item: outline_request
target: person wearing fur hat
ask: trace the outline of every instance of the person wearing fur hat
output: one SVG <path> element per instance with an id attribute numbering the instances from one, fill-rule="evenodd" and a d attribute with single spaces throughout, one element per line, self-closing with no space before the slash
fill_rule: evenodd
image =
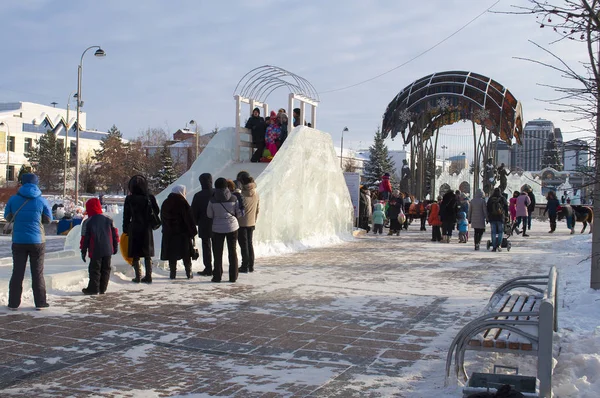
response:
<path id="1" fill-rule="evenodd" d="M 89 282 L 87 287 L 81 290 L 85 295 L 105 294 L 109 282 L 111 267 L 111 256 L 118 252 L 119 236 L 112 219 L 102 214 L 102 207 L 98 198 L 92 198 L 87 201 L 85 205 L 88 218 L 82 223 L 80 247 L 83 261 L 86 262 L 86 253 L 90 259 L 89 266 Z"/>
<path id="2" fill-rule="evenodd" d="M 253 245 L 253 233 L 259 212 L 259 204 L 260 200 L 259 195 L 256 189 L 256 184 L 248 172 L 244 171 L 237 174 L 237 181 L 242 185 L 241 194 L 243 202 L 244 211 L 242 216 L 238 218 L 239 227 L 238 234 L 238 242 L 240 249 L 242 259 L 239 271 L 242 273 L 253 272 L 255 259 Z"/>
<path id="3" fill-rule="evenodd" d="M 251 130 L 252 139 L 252 143 L 256 150 L 252 155 L 251 162 L 258 162 L 262 156 L 265 146 L 265 136 L 267 125 L 264 119 L 260 115 L 260 108 L 254 108 L 252 115 L 246 122 L 245 127 L 246 128 Z"/>
<path id="4" fill-rule="evenodd" d="M 172 188 L 172 191 L 162 204 L 161 209 L 162 230 L 161 253 L 161 260 L 169 262 L 170 279 L 175 279 L 178 260 L 183 260 L 186 275 L 189 280 L 193 278 L 191 259 L 191 252 L 194 245 L 193 241 L 197 231 L 191 212 L 191 208 L 186 199 L 186 189 L 185 185 L 177 185 Z"/>
<path id="5" fill-rule="evenodd" d="M 158 205 L 154 196 L 150 194 L 148 190 L 147 179 L 141 175 L 134 175 L 129 182 L 128 187 L 131 194 L 126 197 L 123 210 L 123 233 L 127 233 L 129 238 L 128 257 L 133 258 L 133 265 L 135 276 L 131 281 L 135 283 L 152 283 L 152 258 L 154 255 L 154 248 L 153 231 L 150 222 L 151 212 L 158 216 L 160 211 Z M 145 268 L 145 276 L 141 278 L 141 258 L 144 258 Z"/>
<path id="6" fill-rule="evenodd" d="M 32 280 L 32 287 L 35 307 L 39 310 L 50 306 L 47 302 L 45 283 L 43 274 L 45 249 L 45 233 L 42 224 L 49 224 L 52 220 L 52 211 L 46 199 L 42 197 L 42 193 L 38 186 L 39 181 L 37 175 L 30 173 L 22 174 L 21 181 L 22 185 L 16 194 L 9 199 L 6 205 L 4 215 L 7 222 L 13 222 L 12 243 L 13 270 L 9 285 L 8 309 L 17 310 L 21 303 L 22 287 L 28 258 L 30 262 Z"/>
<path id="7" fill-rule="evenodd" d="M 198 231 L 198 235 L 201 240 L 203 262 L 204 266 L 204 270 L 197 273 L 203 276 L 212 276 L 212 219 L 207 216 L 206 212 L 209 201 L 213 194 L 213 181 L 211 173 L 202 173 L 199 178 L 201 186 L 201 190 L 194 195 L 191 206 L 192 212 L 192 216 Z"/>
<path id="8" fill-rule="evenodd" d="M 207 209 L 207 216 L 213 219 L 212 229 L 213 233 L 212 244 L 214 255 L 214 265 L 212 282 L 221 282 L 223 272 L 222 263 L 223 252 L 225 241 L 227 241 L 227 245 L 229 262 L 229 282 L 236 282 L 238 275 L 238 259 L 236 249 L 236 244 L 239 226 L 238 218 L 242 216 L 236 197 L 231 193 L 227 187 L 227 180 L 224 178 L 218 178 L 215 182 L 215 188 L 213 196 L 210 198 Z"/>

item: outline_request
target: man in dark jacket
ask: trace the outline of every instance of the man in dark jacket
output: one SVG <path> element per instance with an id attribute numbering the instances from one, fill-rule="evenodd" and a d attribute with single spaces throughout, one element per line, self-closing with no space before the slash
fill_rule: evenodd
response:
<path id="1" fill-rule="evenodd" d="M 212 276 L 212 244 L 211 240 L 212 236 L 212 219 L 207 216 L 206 211 L 210 200 L 213 195 L 213 184 L 212 175 L 208 173 L 204 173 L 200 175 L 199 179 L 202 189 L 194 195 L 191 206 L 192 208 L 193 219 L 198 228 L 198 235 L 202 242 L 202 248 L 203 262 L 205 267 L 203 271 L 198 272 L 199 275 L 206 276 Z"/>
<path id="2" fill-rule="evenodd" d="M 32 286 L 35 306 L 38 310 L 49 307 L 46 298 L 45 280 L 43 274 L 45 247 L 45 232 L 42 224 L 49 224 L 52 220 L 52 211 L 47 201 L 42 197 L 42 193 L 38 187 L 38 177 L 34 174 L 28 173 L 21 176 L 22 185 L 16 194 L 9 199 L 5 209 L 4 217 L 9 222 L 14 222 L 12 238 L 13 271 L 9 285 L 8 309 L 17 310 L 21 303 L 22 286 L 26 267 L 27 260 L 29 257 L 32 277 Z"/>
<path id="3" fill-rule="evenodd" d="M 86 262 L 86 254 L 90 257 L 89 272 L 89 282 L 87 288 L 82 289 L 82 292 L 87 295 L 105 294 L 109 282 L 111 267 L 111 256 L 117 253 L 119 240 L 118 232 L 114 226 L 113 220 L 102 214 L 102 208 L 99 199 L 92 198 L 87 201 L 85 205 L 88 218 L 82 223 L 82 234 L 80 246 L 83 261 Z"/>
<path id="4" fill-rule="evenodd" d="M 527 206 L 528 210 L 528 221 L 527 219 L 528 226 L 527 230 L 531 230 L 531 224 L 532 216 L 535 210 L 536 202 L 535 195 L 530 187 L 527 191 L 527 195 L 529 196 L 531 203 Z"/>
<path id="5" fill-rule="evenodd" d="M 267 126 L 265 121 L 260 115 L 260 108 L 255 108 L 251 116 L 246 123 L 245 128 L 251 129 L 252 137 L 252 142 L 254 147 L 257 148 L 253 155 L 251 159 L 252 162 L 258 162 L 262 156 L 263 152 L 265 148 L 265 135 Z"/>
<path id="6" fill-rule="evenodd" d="M 491 239 L 493 247 L 493 251 L 501 251 L 501 247 L 504 230 L 504 224 L 509 211 L 508 207 L 508 203 L 505 197 L 501 193 L 499 188 L 495 188 L 492 195 L 488 200 L 487 205 L 488 220 L 491 226 Z"/>

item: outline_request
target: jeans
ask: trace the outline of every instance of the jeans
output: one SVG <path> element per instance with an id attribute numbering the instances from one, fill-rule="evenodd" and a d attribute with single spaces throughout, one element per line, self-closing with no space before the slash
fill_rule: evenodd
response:
<path id="1" fill-rule="evenodd" d="M 490 221 L 491 227 L 491 239 L 493 248 L 497 248 L 501 246 L 502 241 L 503 237 L 504 223 L 501 221 Z"/>
<path id="2" fill-rule="evenodd" d="M 106 290 L 109 282 L 111 269 L 111 256 L 106 256 L 104 257 L 94 258 L 90 259 L 89 266 L 89 281 L 87 289 L 92 292 L 97 292 L 104 293 Z"/>
<path id="3" fill-rule="evenodd" d="M 9 295 L 8 306 L 12 308 L 17 308 L 21 305 L 22 286 L 26 268 L 27 260 L 29 257 L 32 279 L 32 287 L 35 306 L 39 307 L 46 304 L 46 293 L 45 282 L 43 274 L 44 265 L 45 243 L 37 244 L 20 244 L 12 243 L 13 265 L 13 270 L 9 285 Z"/>
<path id="4" fill-rule="evenodd" d="M 531 230 L 531 226 L 532 214 L 530 213 L 527 218 L 527 227 L 530 231 Z"/>
<path id="5" fill-rule="evenodd" d="M 242 260 L 241 263 L 241 269 L 247 269 L 251 271 L 254 269 L 254 261 L 253 238 L 253 232 L 256 227 L 252 226 L 250 227 L 240 227 L 238 231 L 238 241 L 240 248 Z"/>
<path id="6" fill-rule="evenodd" d="M 212 245 L 214 257 L 213 281 L 221 281 L 223 272 L 222 261 L 225 239 L 227 242 L 229 265 L 229 278 L 230 282 L 236 282 L 238 275 L 238 261 L 236 249 L 236 243 L 238 234 L 237 230 L 233 232 L 224 234 L 213 232 Z"/>

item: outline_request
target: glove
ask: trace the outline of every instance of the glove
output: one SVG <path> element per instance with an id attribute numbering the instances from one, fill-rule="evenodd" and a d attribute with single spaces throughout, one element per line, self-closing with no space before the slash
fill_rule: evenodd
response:
<path id="1" fill-rule="evenodd" d="M 85 264 L 86 261 L 86 252 L 84 251 L 82 251 L 81 254 L 82 259 Z"/>

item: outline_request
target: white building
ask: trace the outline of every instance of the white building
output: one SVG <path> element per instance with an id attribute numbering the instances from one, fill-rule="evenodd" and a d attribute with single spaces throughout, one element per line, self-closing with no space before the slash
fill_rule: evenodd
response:
<path id="1" fill-rule="evenodd" d="M 369 159 L 369 154 L 362 152 L 344 148 L 343 151 L 338 147 L 334 147 L 334 149 L 341 166 L 341 168 L 345 170 L 347 167 L 354 168 L 361 176 L 364 172 L 364 168 L 365 164 Z"/>
<path id="2" fill-rule="evenodd" d="M 564 148 L 563 171 L 574 171 L 578 170 L 582 167 L 587 167 L 591 165 L 591 160 L 590 149 L 588 143 L 579 139 L 575 139 L 564 143 Z"/>
<path id="3" fill-rule="evenodd" d="M 0 181 L 5 181 L 6 177 L 10 182 L 15 180 L 21 165 L 29 163 L 24 155 L 40 136 L 50 130 L 56 132 L 60 143 L 65 146 L 65 136 L 66 126 L 70 126 L 66 144 L 72 154 L 76 153 L 76 110 L 70 110 L 67 121 L 67 110 L 29 102 L 15 102 L 13 103 L 0 103 L 0 129 L 0 177 Z M 95 149 L 99 149 L 101 141 L 108 133 L 86 129 L 86 113 L 81 111 L 80 116 L 81 129 L 80 134 L 80 159 L 84 159 Z"/>

